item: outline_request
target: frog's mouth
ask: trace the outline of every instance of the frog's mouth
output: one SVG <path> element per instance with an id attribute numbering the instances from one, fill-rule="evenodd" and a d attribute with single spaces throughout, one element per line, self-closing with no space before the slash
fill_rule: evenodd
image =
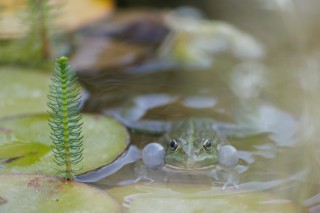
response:
<path id="1" fill-rule="evenodd" d="M 199 171 L 211 169 L 216 166 L 214 165 L 205 166 L 199 167 L 191 167 L 193 166 L 187 167 L 180 167 L 168 164 L 164 165 L 166 166 L 163 166 L 170 170 L 178 170 L 182 172 L 185 171 L 185 172 L 192 171 Z"/>

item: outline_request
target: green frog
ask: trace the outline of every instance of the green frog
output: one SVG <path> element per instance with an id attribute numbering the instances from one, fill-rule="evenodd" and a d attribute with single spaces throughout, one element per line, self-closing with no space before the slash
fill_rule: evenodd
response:
<path id="1" fill-rule="evenodd" d="M 157 143 L 151 143 L 145 146 L 142 152 L 142 157 L 143 165 L 140 165 L 137 170 L 138 180 L 153 180 L 147 175 L 155 171 L 162 171 L 167 179 L 172 173 L 205 175 L 211 177 L 214 183 L 221 183 L 225 189 L 229 184 L 237 187 L 238 179 L 238 174 L 234 168 L 237 166 L 238 162 L 237 150 L 226 142 L 218 133 L 216 124 L 213 120 L 201 118 L 191 118 L 173 123 L 170 127 L 166 127 L 170 129 L 161 137 Z"/>

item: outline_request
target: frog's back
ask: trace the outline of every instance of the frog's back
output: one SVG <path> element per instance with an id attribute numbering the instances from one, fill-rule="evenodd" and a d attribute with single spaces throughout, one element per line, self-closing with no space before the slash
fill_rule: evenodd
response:
<path id="1" fill-rule="evenodd" d="M 176 122 L 168 133 L 168 137 L 171 138 L 178 138 L 180 137 L 185 138 L 189 138 L 194 140 L 199 139 L 213 139 L 218 137 L 217 133 L 214 128 L 214 121 L 210 119 L 200 118 L 190 118 L 188 119 Z"/>

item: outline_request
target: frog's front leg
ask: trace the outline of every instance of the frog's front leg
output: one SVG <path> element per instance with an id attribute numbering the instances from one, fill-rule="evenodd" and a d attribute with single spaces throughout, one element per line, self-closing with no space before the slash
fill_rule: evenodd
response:
<path id="1" fill-rule="evenodd" d="M 232 168 L 226 168 L 220 165 L 216 165 L 218 166 L 213 170 L 209 174 L 212 179 L 213 179 L 214 183 L 217 183 L 222 185 L 222 189 L 224 190 L 227 189 L 228 186 L 232 186 L 236 189 L 238 189 L 239 179 L 239 175 L 237 171 Z"/>
<path id="2" fill-rule="evenodd" d="M 136 178 L 134 182 L 134 183 L 143 182 L 151 183 L 155 181 L 153 179 L 149 177 L 147 170 L 147 169 L 144 164 L 140 161 L 141 162 L 137 162 L 134 167 L 134 173 Z"/>
<path id="3" fill-rule="evenodd" d="M 222 183 L 223 185 L 223 190 L 224 190 L 229 186 L 233 186 L 237 189 L 238 188 L 239 180 L 239 174 L 235 169 L 235 167 L 238 163 L 238 156 L 237 151 L 233 146 L 229 145 L 223 145 L 225 146 L 218 147 L 219 157 L 218 156 L 219 162 L 219 163 L 216 167 L 210 174 L 211 178 L 217 183 Z"/>
<path id="4" fill-rule="evenodd" d="M 151 143 L 144 147 L 144 148 L 142 152 L 142 162 L 139 162 L 135 167 L 135 173 L 137 177 L 136 181 L 134 182 L 144 181 L 151 182 L 155 181 L 153 179 L 149 177 L 149 173 L 154 173 L 152 172 L 159 171 L 163 167 L 165 163 L 164 162 L 165 152 L 164 148 L 161 144 L 157 143 Z"/>

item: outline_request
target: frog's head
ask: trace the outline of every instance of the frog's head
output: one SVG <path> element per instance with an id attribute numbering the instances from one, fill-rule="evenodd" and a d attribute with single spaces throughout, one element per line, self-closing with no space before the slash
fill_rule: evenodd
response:
<path id="1" fill-rule="evenodd" d="M 165 157 L 165 162 L 167 166 L 182 169 L 197 169 L 204 168 L 215 165 L 218 161 L 218 152 L 216 147 L 218 138 L 215 137 L 211 138 L 198 138 L 182 137 L 178 137 L 167 141 L 167 147 Z"/>

